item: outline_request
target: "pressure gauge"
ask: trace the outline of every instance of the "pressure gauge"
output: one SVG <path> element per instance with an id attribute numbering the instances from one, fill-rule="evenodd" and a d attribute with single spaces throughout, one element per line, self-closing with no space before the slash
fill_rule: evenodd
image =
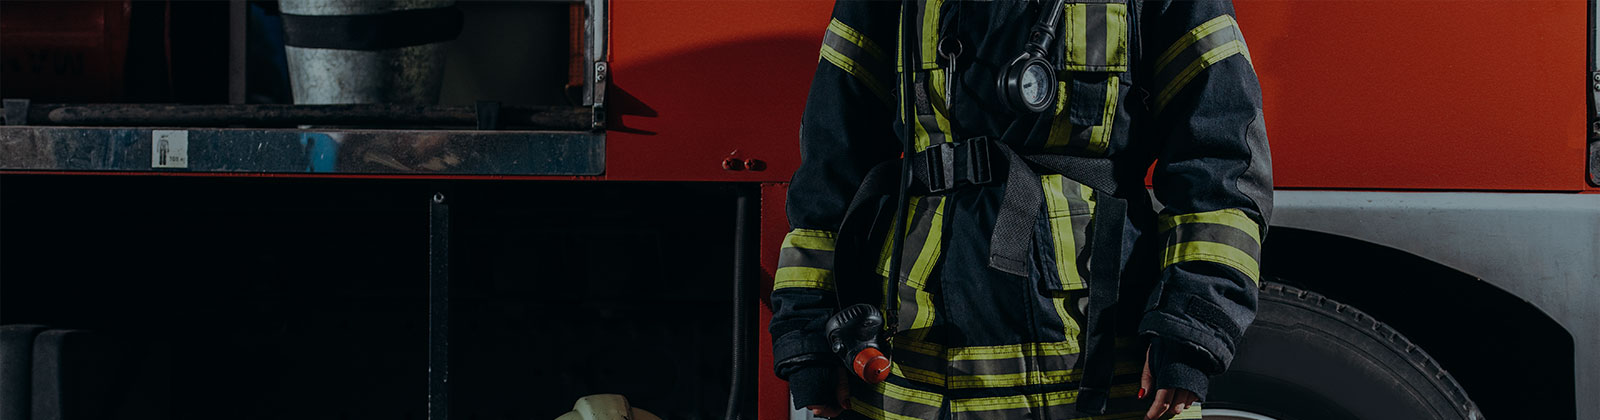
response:
<path id="1" fill-rule="evenodd" d="M 1056 79 L 1051 67 L 1045 59 L 1035 56 L 1025 55 L 1013 61 L 1000 81 L 1000 91 L 1008 105 L 1014 110 L 1020 112 L 1042 112 L 1050 108 L 1056 100 Z"/>
<path id="2" fill-rule="evenodd" d="M 1028 109 L 1036 112 L 1043 111 L 1053 98 L 1054 78 L 1049 74 L 1049 70 L 1043 65 L 1028 65 L 1022 74 L 1021 97 Z"/>

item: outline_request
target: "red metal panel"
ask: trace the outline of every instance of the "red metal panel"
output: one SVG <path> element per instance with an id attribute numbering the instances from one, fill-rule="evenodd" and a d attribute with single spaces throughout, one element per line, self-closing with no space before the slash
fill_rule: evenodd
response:
<path id="1" fill-rule="evenodd" d="M 758 389 L 758 419 L 777 420 L 787 419 L 790 402 L 786 383 L 778 378 L 772 370 L 773 363 L 770 333 L 768 329 L 772 313 L 769 299 L 779 252 L 783 238 L 789 229 L 785 209 L 787 184 L 763 184 L 761 192 L 761 217 L 760 256 L 762 272 L 761 298 L 764 310 L 760 311 L 759 325 L 760 331 L 756 368 L 759 372 Z"/>
<path id="2" fill-rule="evenodd" d="M 1278 187 L 1292 188 L 1491 190 L 1584 190 L 1587 3 L 1582 1 L 1288 1 L 1238 0 L 1237 14 L 1262 82 Z"/>
<path id="3" fill-rule="evenodd" d="M 131 3 L 126 1 L 73 2 L 7 1 L 0 16 L 0 71 L 5 75 L 0 91 L 6 98 L 29 98 L 36 102 L 115 101 L 122 94 L 124 61 L 128 47 Z"/>
<path id="4" fill-rule="evenodd" d="M 1587 2 L 1551 0 L 1490 2 L 1237 0 L 1238 14 L 1263 84 L 1278 186 L 1285 188 L 1574 191 L 1584 189 Z M 599 177 L 485 177 L 512 179 L 786 181 L 799 163 L 797 145 L 798 121 L 831 3 L 820 1 L 683 0 L 673 1 L 615 0 L 612 5 L 610 110 L 614 128 L 608 139 L 607 174 Z M 762 160 L 763 170 L 725 170 L 722 163 L 728 158 Z"/>
<path id="5" fill-rule="evenodd" d="M 608 133 L 607 177 L 614 179 L 787 181 L 798 164 L 798 127 L 809 81 L 815 70 L 822 35 L 830 18 L 831 2 L 809 1 L 659 1 L 617 0 L 612 2 L 611 36 L 612 90 L 609 95 L 611 121 L 625 127 Z M 726 171 L 721 164 L 726 157 L 763 160 L 765 171 Z"/>
<path id="6" fill-rule="evenodd" d="M 1493 190 L 1584 190 L 1586 3 L 1577 1 L 1457 2 L 1409 1 L 1313 1 L 1239 0 L 1236 7 L 1264 88 L 1278 184 L 1289 188 Z M 829 9 L 828 2 L 666 1 L 616 0 L 612 11 L 614 114 L 625 130 L 610 135 L 607 179 L 784 181 L 798 163 L 795 141 L 800 111 Z M 725 171 L 720 162 L 729 156 L 764 160 L 765 171 Z"/>

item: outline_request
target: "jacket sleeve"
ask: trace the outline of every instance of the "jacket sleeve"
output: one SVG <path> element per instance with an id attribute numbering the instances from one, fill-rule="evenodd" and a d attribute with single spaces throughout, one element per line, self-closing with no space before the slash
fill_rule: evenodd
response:
<path id="1" fill-rule="evenodd" d="M 835 309 L 833 259 L 835 235 L 849 203 L 866 173 L 876 164 L 896 157 L 897 147 L 892 109 L 895 74 L 893 48 L 898 2 L 838 1 L 822 40 L 821 51 L 803 115 L 800 136 L 802 161 L 788 189 L 787 211 L 792 230 L 784 239 L 771 298 L 774 314 L 770 325 L 776 374 L 789 382 L 796 407 L 833 403 L 840 363 L 827 349 L 822 326 Z"/>
<path id="2" fill-rule="evenodd" d="M 1143 4 L 1140 33 L 1145 47 L 1142 68 L 1155 141 L 1160 141 L 1153 177 L 1155 196 L 1164 205 L 1158 223 L 1162 239 L 1161 278 L 1149 299 L 1138 330 L 1152 341 L 1151 366 L 1159 388 L 1184 388 L 1204 397 L 1208 376 L 1222 373 L 1231 362 L 1239 339 L 1255 315 L 1260 278 L 1259 267 L 1260 249 L 1272 208 L 1272 187 L 1270 157 L 1263 118 L 1260 86 L 1229 0 L 1204 0 L 1200 1 L 1154 1 Z"/>

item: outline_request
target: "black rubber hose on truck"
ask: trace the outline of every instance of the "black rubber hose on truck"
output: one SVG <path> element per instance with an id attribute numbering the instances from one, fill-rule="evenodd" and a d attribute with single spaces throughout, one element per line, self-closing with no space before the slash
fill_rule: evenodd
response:
<path id="1" fill-rule="evenodd" d="M 750 352 L 753 348 L 754 335 L 750 328 L 750 320 L 756 317 L 752 310 L 748 287 L 752 284 L 755 271 L 756 242 L 754 237 L 758 230 L 758 226 L 753 226 L 755 220 L 755 193 L 751 187 L 737 187 L 734 251 L 733 318 L 732 375 L 725 420 L 739 420 L 744 418 L 746 396 L 749 388 L 747 381 L 750 374 Z"/>

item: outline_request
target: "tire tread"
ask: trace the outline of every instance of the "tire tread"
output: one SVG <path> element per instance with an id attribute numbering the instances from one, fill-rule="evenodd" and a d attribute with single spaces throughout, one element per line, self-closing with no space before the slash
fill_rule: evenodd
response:
<path id="1" fill-rule="evenodd" d="M 1373 332 L 1378 341 L 1398 353 L 1406 355 L 1409 363 L 1423 373 L 1440 389 L 1444 390 L 1451 403 L 1466 419 L 1483 420 L 1484 416 L 1457 381 L 1420 347 L 1411 342 L 1396 330 L 1353 307 L 1333 300 L 1317 293 L 1274 282 L 1264 282 L 1260 291 L 1263 299 L 1268 298 L 1318 311 L 1338 315 L 1340 321 L 1356 327 L 1362 327 Z"/>

